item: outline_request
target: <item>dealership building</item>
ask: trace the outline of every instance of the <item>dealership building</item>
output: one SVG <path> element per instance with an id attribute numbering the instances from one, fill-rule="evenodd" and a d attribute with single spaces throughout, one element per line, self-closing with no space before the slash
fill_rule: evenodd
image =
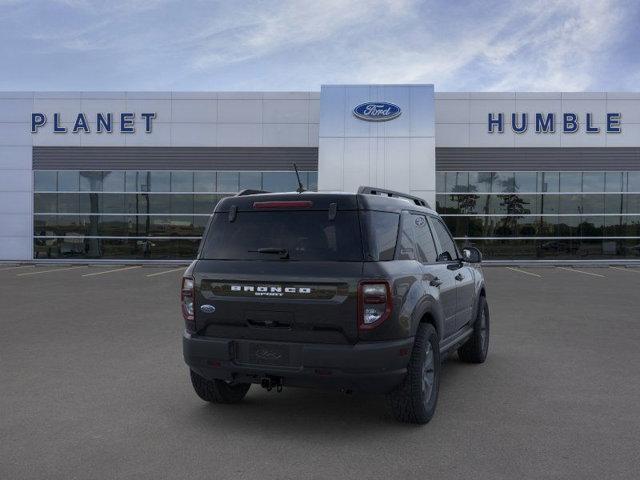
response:
<path id="1" fill-rule="evenodd" d="M 194 257 L 206 222 L 218 199 L 245 189 L 292 192 L 298 185 L 292 165 L 296 163 L 307 190 L 354 192 L 361 184 L 411 193 L 425 199 L 445 220 L 460 245 L 476 245 L 489 260 L 640 260 L 640 93 L 434 92 L 434 85 L 325 85 L 320 92 L 0 92 L 0 260 L 186 260 Z"/>

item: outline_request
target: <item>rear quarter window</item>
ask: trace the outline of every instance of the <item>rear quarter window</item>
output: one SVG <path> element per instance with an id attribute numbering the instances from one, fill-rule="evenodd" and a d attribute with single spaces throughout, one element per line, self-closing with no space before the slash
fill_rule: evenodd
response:
<path id="1" fill-rule="evenodd" d="M 399 214 L 390 212 L 368 211 L 361 212 L 366 232 L 368 247 L 369 260 L 378 261 L 384 261 L 393 260 L 398 236 Z"/>

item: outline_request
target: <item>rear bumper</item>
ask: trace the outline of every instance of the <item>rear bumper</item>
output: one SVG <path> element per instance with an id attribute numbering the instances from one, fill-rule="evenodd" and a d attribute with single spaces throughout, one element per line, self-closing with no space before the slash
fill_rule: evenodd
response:
<path id="1" fill-rule="evenodd" d="M 263 377 L 278 377 L 285 386 L 311 387 L 341 389 L 374 393 L 386 393 L 398 385 L 404 378 L 414 338 L 380 342 L 363 342 L 353 345 L 310 344 L 237 340 L 197 336 L 185 333 L 183 337 L 183 351 L 185 361 L 190 368 L 205 378 L 231 380 L 242 383 L 259 383 Z M 268 357 L 273 352 L 285 352 L 286 360 L 275 366 L 272 359 L 257 359 L 255 354 L 248 354 L 257 348 Z"/>

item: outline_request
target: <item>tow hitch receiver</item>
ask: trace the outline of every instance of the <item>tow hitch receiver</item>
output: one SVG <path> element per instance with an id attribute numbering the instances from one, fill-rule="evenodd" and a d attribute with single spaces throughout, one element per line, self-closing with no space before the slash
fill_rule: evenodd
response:
<path id="1" fill-rule="evenodd" d="M 283 381 L 281 377 L 270 376 L 266 376 L 261 379 L 261 385 L 263 389 L 264 387 L 267 391 L 271 391 L 274 387 L 278 393 L 282 391 L 283 385 Z"/>

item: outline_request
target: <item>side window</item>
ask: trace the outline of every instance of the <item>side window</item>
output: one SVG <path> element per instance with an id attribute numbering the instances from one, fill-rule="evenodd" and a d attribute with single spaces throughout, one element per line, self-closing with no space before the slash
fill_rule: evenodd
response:
<path id="1" fill-rule="evenodd" d="M 417 258 L 414 246 L 413 216 L 413 215 L 404 212 L 401 217 L 401 228 L 398 245 L 398 249 L 396 257 L 399 260 L 416 260 Z"/>
<path id="2" fill-rule="evenodd" d="M 429 225 L 425 216 L 423 215 L 417 215 L 411 215 L 413 227 L 418 260 L 424 263 L 432 263 L 436 261 L 437 254 L 436 249 Z"/>
<path id="3" fill-rule="evenodd" d="M 450 261 L 458 258 L 457 250 L 453 240 L 442 221 L 436 218 L 431 218 L 430 222 L 432 226 L 435 237 L 436 237 L 440 247 L 438 251 L 438 256 L 441 261 Z"/>

